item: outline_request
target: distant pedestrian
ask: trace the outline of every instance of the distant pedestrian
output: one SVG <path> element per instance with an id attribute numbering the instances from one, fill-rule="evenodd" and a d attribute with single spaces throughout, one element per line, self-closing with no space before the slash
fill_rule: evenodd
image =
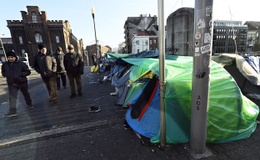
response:
<path id="1" fill-rule="evenodd" d="M 77 87 L 77 91 L 79 96 L 82 96 L 82 83 L 81 76 L 84 72 L 84 64 L 82 56 L 74 51 L 74 47 L 71 43 L 69 46 L 68 44 L 68 52 L 69 53 L 65 54 L 64 61 L 64 65 L 67 72 L 67 74 L 69 81 L 71 93 L 70 98 L 72 98 L 76 97 L 75 81 L 76 81 Z"/>
<path id="2" fill-rule="evenodd" d="M 34 62 L 34 68 L 41 76 L 44 83 L 45 84 L 48 91 L 49 97 L 50 97 L 49 102 L 56 103 L 57 103 L 57 80 L 56 82 L 57 63 L 55 57 L 49 52 L 47 52 L 47 50 L 46 45 L 42 44 L 39 44 L 38 47 L 39 52 L 38 53 L 35 57 Z"/>
<path id="3" fill-rule="evenodd" d="M 3 77 L 6 77 L 7 85 L 8 85 L 9 101 L 9 109 L 8 113 L 3 116 L 6 117 L 13 117 L 17 116 L 17 112 L 16 110 L 18 91 L 20 90 L 23 95 L 27 105 L 28 109 L 32 109 L 33 108 L 32 101 L 30 95 L 28 91 L 28 85 L 27 76 L 31 74 L 31 72 L 28 67 L 25 63 L 19 60 L 15 53 L 16 52 L 11 51 L 6 54 L 8 61 L 3 63 L 1 71 Z"/>
<path id="4" fill-rule="evenodd" d="M 62 85 L 65 90 L 66 86 L 66 71 L 64 65 L 64 54 L 61 47 L 59 45 L 56 50 L 56 54 L 55 52 L 54 57 L 56 58 L 57 66 L 57 87 L 58 91 L 61 87 L 60 81 L 61 83 L 62 81 Z"/>

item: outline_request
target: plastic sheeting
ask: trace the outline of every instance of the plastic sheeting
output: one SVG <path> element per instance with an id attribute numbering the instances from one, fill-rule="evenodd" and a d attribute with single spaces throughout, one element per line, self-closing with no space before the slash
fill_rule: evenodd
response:
<path id="1" fill-rule="evenodd" d="M 253 63 L 253 59 L 250 60 L 249 63 L 247 62 L 245 58 L 239 55 L 235 54 L 222 54 L 222 55 L 217 57 L 213 57 L 213 60 L 224 65 L 228 65 L 231 64 L 227 62 L 235 61 L 236 62 L 236 66 L 241 73 L 242 73 L 245 78 L 249 80 L 252 84 L 259 86 L 260 86 L 260 79 L 259 70 L 259 66 Z"/>
<path id="2" fill-rule="evenodd" d="M 210 86 L 210 91 L 208 111 L 207 130 L 207 143 L 221 143 L 248 138 L 253 133 L 257 126 L 256 119 L 259 113 L 259 107 L 242 94 L 239 88 L 234 80 L 226 70 L 219 64 L 212 61 L 211 65 Z M 192 80 L 193 58 L 191 57 L 172 56 L 167 58 L 165 62 L 166 76 L 165 106 L 166 118 L 166 143 L 185 143 L 189 142 L 190 128 L 190 121 L 192 101 Z M 126 118 L 130 126 L 137 132 L 151 139 L 151 142 L 156 143 L 160 142 L 159 119 L 158 115 L 160 111 L 159 103 L 151 103 L 152 108 L 142 115 L 144 118 L 139 121 L 130 117 L 131 108 L 127 111 Z M 140 68 L 141 72 L 137 69 L 131 70 L 130 80 L 133 80 L 131 75 L 139 75 L 144 72 L 150 70 L 159 76 L 159 63 L 158 59 L 146 58 L 123 58 L 123 60 L 131 64 Z M 159 94 L 156 95 L 157 101 L 159 101 Z M 130 101 L 132 95 L 126 99 Z M 146 129 L 150 133 L 143 133 Z M 131 87 L 129 91 L 135 91 Z M 140 91 L 141 86 L 137 91 Z"/>

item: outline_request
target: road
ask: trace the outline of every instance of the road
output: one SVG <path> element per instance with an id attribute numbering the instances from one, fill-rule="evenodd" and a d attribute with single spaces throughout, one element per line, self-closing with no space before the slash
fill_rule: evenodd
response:
<path id="1" fill-rule="evenodd" d="M 87 67 L 83 76 L 83 97 L 77 97 L 73 99 L 69 99 L 69 88 L 58 91 L 58 105 L 50 105 L 48 101 L 47 91 L 38 74 L 33 74 L 30 78 L 30 91 L 35 107 L 32 111 L 25 110 L 25 103 L 22 97 L 19 97 L 18 110 L 18 117 L 10 119 L 0 117 L 0 159 L 9 160 L 55 160 L 59 159 L 64 160 L 119 160 L 123 159 L 128 160 L 163 160 L 167 159 L 176 160 L 182 160 L 199 159 L 191 151 L 189 144 L 176 144 L 168 145 L 162 150 L 158 145 L 149 143 L 149 141 L 145 141 L 145 143 L 141 143 L 141 141 L 131 129 L 125 129 L 123 125 L 126 110 L 119 106 L 114 105 L 116 97 L 110 96 L 109 93 L 115 91 L 109 82 L 102 83 L 98 83 L 98 79 L 102 79 L 103 74 L 90 73 L 90 68 Z M 207 144 L 207 147 L 212 154 L 203 159 L 212 160 L 238 160 L 242 159 L 255 160 L 259 160 L 260 154 L 259 150 L 260 136 L 260 130 L 258 127 L 255 132 L 248 139 L 222 144 Z M 4 83 L 1 78 L 0 85 L 0 99 L 2 103 L 7 101 L 4 94 L 5 88 Z M 97 113 L 88 113 L 88 107 L 93 106 L 101 106 L 101 111 Z M 0 114 L 4 114 L 9 107 L 5 103 L 1 105 Z"/>

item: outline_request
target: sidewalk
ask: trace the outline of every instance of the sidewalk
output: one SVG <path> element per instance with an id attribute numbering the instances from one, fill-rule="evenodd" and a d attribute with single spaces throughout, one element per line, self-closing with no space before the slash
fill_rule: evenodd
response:
<path id="1" fill-rule="evenodd" d="M 100 84 L 97 80 L 103 78 L 103 75 L 94 73 L 90 73 L 90 69 L 91 68 L 87 67 L 85 73 L 82 77 L 83 85 L 83 97 L 77 97 L 73 99 L 69 99 L 70 93 L 69 86 L 65 89 L 58 90 L 58 104 L 53 105 L 48 101 L 48 97 L 47 90 L 38 74 L 32 74 L 29 78 L 29 90 L 33 101 L 34 109 L 30 111 L 26 110 L 26 106 L 24 101 L 23 96 L 19 95 L 17 108 L 18 116 L 12 119 L 7 119 L 3 117 L 0 117 L 0 128 L 2 132 L 0 132 L 0 146 L 2 145 L 1 140 L 8 140 L 10 138 L 22 136 L 33 133 L 41 132 L 46 131 L 51 131 L 54 129 L 63 127 L 83 124 L 98 120 L 105 120 L 116 117 L 118 115 L 110 114 L 115 112 L 120 113 L 122 109 L 118 107 L 116 110 L 109 106 L 113 106 L 114 101 L 115 97 L 109 96 L 109 93 L 114 91 L 112 86 L 107 83 Z M 100 106 L 102 110 L 100 113 L 89 113 L 87 109 L 91 106 Z M 4 103 L 1 107 L 0 114 L 2 115 L 7 112 L 8 108 L 8 104 Z M 123 114 L 119 116 L 123 117 Z"/>
<path id="2" fill-rule="evenodd" d="M 35 77 L 34 87 L 30 87 L 30 91 L 35 107 L 32 111 L 27 111 L 24 106 L 24 102 L 21 96 L 18 106 L 18 117 L 12 119 L 8 119 L 0 117 L 0 159 L 30 159 L 103 159 L 113 159 L 117 160 L 124 159 L 140 159 L 144 160 L 148 159 L 155 160 L 167 159 L 182 160 L 195 159 L 188 144 L 183 144 L 167 145 L 164 151 L 159 149 L 157 145 L 146 143 L 142 144 L 140 140 L 131 129 L 124 129 L 123 123 L 126 110 L 114 104 L 116 97 L 110 96 L 109 93 L 115 91 L 109 82 L 99 83 L 97 79 L 103 79 L 103 74 L 90 73 L 90 67 L 86 67 L 85 74 L 82 76 L 83 80 L 83 97 L 77 97 L 73 99 L 69 99 L 69 88 L 58 91 L 58 105 L 50 105 L 48 101 L 47 91 L 41 81 Z M 222 144 L 207 144 L 207 148 L 212 152 L 212 155 L 206 158 L 208 160 L 237 160 L 243 159 L 258 160 L 260 156 L 259 148 L 260 138 L 260 130 L 258 127 L 250 138 L 239 141 Z M 97 113 L 89 113 L 87 109 L 91 106 L 101 106 L 101 111 Z M 8 105 L 2 105 L 0 112 L 1 115 L 8 109 Z"/>

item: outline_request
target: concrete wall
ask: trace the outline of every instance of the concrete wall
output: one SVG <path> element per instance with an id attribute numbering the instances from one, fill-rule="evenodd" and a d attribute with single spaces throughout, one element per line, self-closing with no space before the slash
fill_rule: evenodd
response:
<path id="1" fill-rule="evenodd" d="M 175 53 L 178 55 L 192 55 L 192 51 L 194 26 L 194 9 L 192 8 L 180 8 L 174 12 L 167 18 L 166 31 L 166 52 L 168 53 L 172 51 L 175 49 L 179 50 Z"/>

